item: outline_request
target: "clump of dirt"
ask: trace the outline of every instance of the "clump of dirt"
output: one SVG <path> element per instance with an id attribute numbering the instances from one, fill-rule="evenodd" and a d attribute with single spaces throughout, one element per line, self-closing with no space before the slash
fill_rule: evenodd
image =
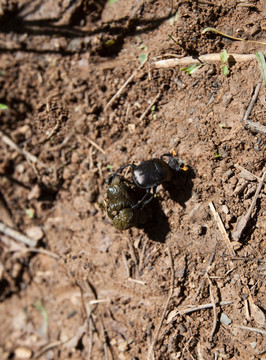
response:
<path id="1" fill-rule="evenodd" d="M 192 56 L 193 60 L 203 55 L 220 54 L 224 49 L 230 54 L 253 54 L 264 51 L 265 35 L 264 4 L 262 0 L 246 2 L 230 1 L 106 1 L 14 1 L 0 3 L 0 104 L 7 106 L 0 110 L 0 232 L 0 314 L 1 323 L 0 359 L 36 358 L 45 359 L 85 358 L 152 359 L 262 359 L 265 352 L 265 187 L 261 178 L 265 172 L 265 83 L 261 83 L 261 72 L 256 59 L 229 62 L 229 76 L 222 75 L 222 61 L 210 60 L 190 75 L 186 65 L 159 67 L 158 61 Z M 158 187 L 156 197 L 152 202 L 153 221 L 147 225 L 118 231 L 100 206 L 106 191 L 106 178 L 123 164 L 137 164 L 173 151 L 184 161 L 189 170 L 184 174 L 179 174 L 166 186 Z M 201 33 L 208 26 L 229 35 L 251 41 L 236 41 L 212 32 Z M 244 116 L 252 99 L 251 112 L 245 121 Z M 240 218 L 246 220 L 244 228 L 240 233 Z M 244 218 L 252 207 L 249 219 Z M 130 179 L 132 174 L 123 174 Z"/>

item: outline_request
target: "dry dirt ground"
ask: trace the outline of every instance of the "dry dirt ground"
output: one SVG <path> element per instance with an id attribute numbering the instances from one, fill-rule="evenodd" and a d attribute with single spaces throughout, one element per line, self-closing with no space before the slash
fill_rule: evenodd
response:
<path id="1" fill-rule="evenodd" d="M 266 49 L 265 0 L 230 1 L 118 0 L 111 4 L 107 1 L 65 0 L 0 0 L 0 102 L 9 108 L 0 110 L 0 222 L 32 239 L 28 247 L 13 236 L 1 233 L 0 253 L 0 359 L 170 359 L 266 359 L 265 294 L 266 263 L 265 258 L 265 187 L 261 179 L 265 170 L 265 128 L 266 96 L 265 83 L 260 86 L 248 120 L 256 123 L 258 129 L 249 126 L 243 118 L 262 74 L 255 58 L 243 61 L 233 59 L 229 64 L 229 76 L 222 74 L 222 61 L 207 61 L 192 74 L 180 70 L 184 65 L 159 68 L 157 61 L 192 56 L 219 54 L 225 49 L 229 53 L 254 55 Z M 157 207 L 152 221 L 143 227 L 118 232 L 98 205 L 106 190 L 105 178 L 122 164 L 140 162 L 174 150 L 190 170 L 176 176 L 168 190 L 160 186 L 157 190 Z M 252 202 L 256 204 L 240 237 L 236 238 L 239 218 L 247 214 Z M 237 41 L 211 32 L 201 33 L 205 27 L 213 27 L 234 37 L 261 42 Z M 218 226 L 217 213 L 222 221 L 228 239 Z M 211 201 L 216 211 L 209 207 Z"/>

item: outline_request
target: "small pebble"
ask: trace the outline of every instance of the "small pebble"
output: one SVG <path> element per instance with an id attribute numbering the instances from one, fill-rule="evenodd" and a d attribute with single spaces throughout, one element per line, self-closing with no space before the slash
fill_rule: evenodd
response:
<path id="1" fill-rule="evenodd" d="M 118 350 L 121 352 L 125 352 L 128 348 L 128 344 L 127 341 L 125 341 L 121 342 L 118 346 Z"/>
<path id="2" fill-rule="evenodd" d="M 15 358 L 24 359 L 30 359 L 32 355 L 32 351 L 29 349 L 25 347 L 17 347 L 19 348 L 15 349 Z"/>
<path id="3" fill-rule="evenodd" d="M 226 325 L 230 325 L 232 322 L 232 320 L 224 313 L 222 313 L 220 319 L 221 323 L 225 324 Z"/>
<path id="4" fill-rule="evenodd" d="M 225 214 L 229 214 L 229 207 L 228 209 L 227 205 L 223 205 L 221 208 L 222 210 Z"/>
<path id="5" fill-rule="evenodd" d="M 36 241 L 39 241 L 44 235 L 43 231 L 40 227 L 36 226 L 32 226 L 32 227 L 26 229 L 25 232 L 28 237 Z"/>

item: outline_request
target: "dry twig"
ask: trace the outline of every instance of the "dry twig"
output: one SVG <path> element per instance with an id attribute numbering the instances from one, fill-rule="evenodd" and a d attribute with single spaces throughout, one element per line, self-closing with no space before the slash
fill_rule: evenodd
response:
<path id="1" fill-rule="evenodd" d="M 26 236 L 18 231 L 13 229 L 2 222 L 0 222 L 0 232 L 8 236 L 17 241 L 25 244 L 26 245 L 34 248 L 37 244 L 37 241 L 30 238 Z"/>
<path id="2" fill-rule="evenodd" d="M 229 238 L 222 221 L 219 215 L 216 211 L 214 206 L 212 202 L 210 202 L 209 205 L 210 208 L 217 223 L 219 229 L 228 248 L 230 252 L 233 256 L 236 256 L 236 254 L 233 248 Z"/>
<path id="3" fill-rule="evenodd" d="M 160 90 L 159 92 L 147 108 L 143 113 L 140 118 L 139 117 L 138 123 L 141 123 L 143 120 L 147 115 L 156 102 L 158 101 L 162 94 L 162 93 Z"/>
<path id="4" fill-rule="evenodd" d="M 40 162 L 38 158 L 30 153 L 26 150 L 22 148 L 21 148 L 12 140 L 7 136 L 0 130 L 0 139 L 7 145 L 13 149 L 17 152 L 22 155 L 29 161 L 36 164 L 37 163 L 41 165 L 42 166 L 44 166 L 45 165 L 41 162 Z"/>
<path id="5" fill-rule="evenodd" d="M 210 299 L 213 306 L 213 315 L 214 313 L 213 322 L 213 326 L 210 335 L 210 339 L 212 342 L 213 336 L 214 334 L 216 329 L 217 323 L 217 312 L 215 300 L 212 291 L 212 284 L 210 279 L 207 273 L 206 275 L 209 283 L 209 287 Z"/>
<path id="6" fill-rule="evenodd" d="M 87 139 L 91 145 L 97 149 L 105 155 L 106 153 L 97 143 L 92 140 L 88 138 Z"/>
<path id="7" fill-rule="evenodd" d="M 247 120 L 257 99 L 260 89 L 260 88 L 262 84 L 262 77 L 261 75 L 257 84 L 253 95 L 249 105 L 243 117 L 240 121 L 246 123 Z"/>
<path id="8" fill-rule="evenodd" d="M 32 248 L 25 248 L 20 250 L 12 251 L 10 252 L 13 252 L 21 254 L 29 252 L 38 253 L 40 253 L 51 257 L 56 259 L 60 259 L 60 257 L 59 255 L 48 250 L 43 249 L 39 249 L 32 247 L 34 248 L 30 247 Z"/>
<path id="9" fill-rule="evenodd" d="M 183 315 L 191 313 L 197 311 L 205 309 L 209 309 L 213 308 L 213 304 L 211 303 L 207 303 L 209 304 L 198 305 L 200 306 L 191 305 L 187 308 L 182 310 L 174 310 L 170 312 L 168 317 L 167 320 L 167 324 L 169 324 L 178 314 Z M 229 305 L 234 303 L 234 301 L 225 301 L 217 303 L 216 302 L 216 307 L 218 306 L 222 306 Z"/>
<path id="10" fill-rule="evenodd" d="M 264 182 L 266 175 L 266 171 L 264 171 L 264 173 L 259 183 L 255 194 L 253 198 L 252 202 L 248 211 L 246 215 L 241 216 L 237 224 L 237 227 L 235 231 L 232 235 L 233 239 L 236 241 L 238 241 L 241 237 L 244 230 L 251 216 L 253 210 L 256 204 L 257 200 L 258 197 L 264 183 Z"/>
<path id="11" fill-rule="evenodd" d="M 202 287 L 205 280 L 204 275 L 207 275 L 210 267 L 213 261 L 215 255 L 216 247 L 215 245 L 215 249 L 214 251 L 211 255 L 208 263 L 203 275 L 203 277 L 201 281 L 197 291 L 192 301 L 193 305 L 195 303 L 198 296 L 200 292 Z"/>
<path id="12" fill-rule="evenodd" d="M 238 329 L 246 330 L 254 332 L 257 332 L 263 335 L 266 335 L 266 330 L 261 329 L 257 328 L 254 328 L 241 325 L 235 324 L 235 327 L 240 328 Z"/>
<path id="13" fill-rule="evenodd" d="M 105 112 L 109 106 L 116 100 L 116 98 L 120 96 L 120 95 L 126 87 L 130 81 L 132 81 L 134 77 L 138 72 L 144 65 L 146 62 L 148 58 L 147 56 L 147 58 L 133 73 L 125 82 L 122 86 L 117 92 L 110 100 L 107 104 L 104 109 Z"/>
<path id="14" fill-rule="evenodd" d="M 220 59 L 221 54 L 217 53 L 218 54 L 207 54 L 199 56 L 196 60 L 193 56 L 178 58 L 169 59 L 156 61 L 154 64 L 156 68 L 167 68 L 171 67 L 187 65 L 192 64 L 201 64 L 205 62 L 212 61 L 210 62 L 217 61 L 221 62 L 221 57 Z M 256 58 L 255 54 L 229 54 L 229 56 L 234 58 L 234 60 L 238 62 L 243 61 L 250 61 L 256 59 Z"/>

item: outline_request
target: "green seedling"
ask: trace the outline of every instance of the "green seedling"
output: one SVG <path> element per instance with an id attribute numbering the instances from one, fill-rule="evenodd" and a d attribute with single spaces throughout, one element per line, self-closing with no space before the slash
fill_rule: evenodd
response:
<path id="1" fill-rule="evenodd" d="M 220 56 L 220 59 L 222 63 L 222 66 L 221 67 L 223 75 L 228 76 L 229 74 L 229 69 L 226 63 L 227 63 L 229 56 L 226 50 L 227 49 L 224 49 Z"/>
<path id="2" fill-rule="evenodd" d="M 115 3 L 117 0 L 109 0 L 109 4 L 111 5 Z"/>
<path id="3" fill-rule="evenodd" d="M 32 209 L 26 209 L 25 212 L 27 216 L 31 219 L 33 219 L 35 214 L 34 215 L 34 210 Z"/>
<path id="4" fill-rule="evenodd" d="M 7 110 L 9 107 L 7 105 L 1 104 L 0 105 L 0 110 Z"/>
<path id="5" fill-rule="evenodd" d="M 113 169 L 113 165 L 108 164 L 107 167 L 108 170 L 112 170 Z"/>
<path id="6" fill-rule="evenodd" d="M 156 120 L 156 105 L 153 105 L 151 109 L 151 112 L 154 120 Z"/>
<path id="7" fill-rule="evenodd" d="M 204 64 L 198 64 L 200 65 L 195 64 L 191 64 L 193 65 L 190 65 L 186 67 L 181 68 L 180 70 L 183 71 L 187 72 L 190 75 L 200 69 Z"/>
<path id="8" fill-rule="evenodd" d="M 143 64 L 146 62 L 147 58 L 147 54 L 143 53 L 144 54 L 140 54 L 139 59 L 140 63 Z"/>
<path id="9" fill-rule="evenodd" d="M 109 47 L 110 46 L 114 45 L 115 43 L 116 42 L 112 39 L 110 39 L 105 42 L 105 46 Z"/>
<path id="10" fill-rule="evenodd" d="M 222 155 L 217 152 L 219 151 L 215 151 L 214 155 L 215 157 L 215 159 L 221 159 L 222 157 Z"/>
<path id="11" fill-rule="evenodd" d="M 264 83 L 265 85 L 266 83 L 266 64 L 264 54 L 261 52 L 257 52 L 256 54 L 256 58 L 258 62 L 262 75 Z"/>
<path id="12" fill-rule="evenodd" d="M 47 336 L 48 328 L 48 315 L 46 309 L 43 304 L 41 300 L 37 300 L 33 305 L 35 308 L 35 309 L 39 311 L 43 319 L 41 327 L 39 331 L 41 335 L 46 337 Z"/>

